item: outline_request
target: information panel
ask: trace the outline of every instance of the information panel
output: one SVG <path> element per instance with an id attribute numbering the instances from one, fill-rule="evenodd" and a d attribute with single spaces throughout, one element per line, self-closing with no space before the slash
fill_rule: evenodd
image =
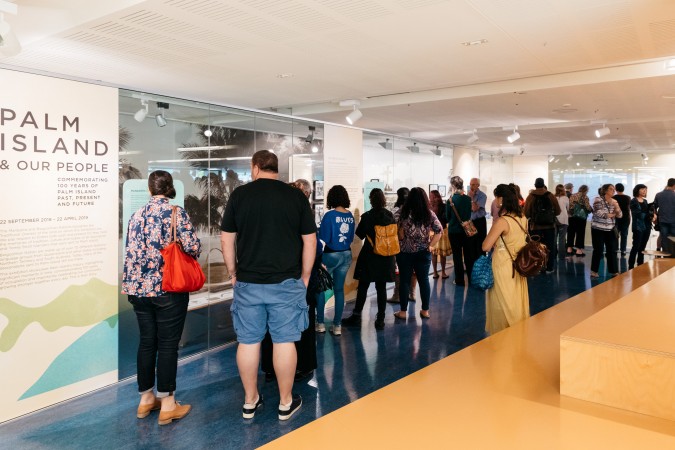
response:
<path id="1" fill-rule="evenodd" d="M 0 213 L 0 399 L 0 421 L 7 420 L 117 381 L 117 234 L 119 193 L 118 188 L 118 94 L 116 89 L 0 69 L 0 192 L 3 198 Z"/>

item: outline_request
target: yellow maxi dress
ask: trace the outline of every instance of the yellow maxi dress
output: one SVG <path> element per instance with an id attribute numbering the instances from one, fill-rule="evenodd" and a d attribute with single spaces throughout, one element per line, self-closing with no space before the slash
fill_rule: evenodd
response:
<path id="1" fill-rule="evenodd" d="M 509 233 L 497 239 L 492 258 L 492 265 L 494 277 L 494 286 L 487 291 L 486 304 L 486 331 L 491 335 L 529 317 L 529 299 L 527 279 L 516 272 L 512 277 L 512 260 L 509 251 L 514 258 L 517 253 L 526 243 L 526 233 L 513 221 L 518 221 L 527 230 L 527 219 L 523 217 L 503 217 L 498 220 L 506 220 L 510 228 Z M 509 252 L 504 246 L 504 241 L 508 247 Z"/>

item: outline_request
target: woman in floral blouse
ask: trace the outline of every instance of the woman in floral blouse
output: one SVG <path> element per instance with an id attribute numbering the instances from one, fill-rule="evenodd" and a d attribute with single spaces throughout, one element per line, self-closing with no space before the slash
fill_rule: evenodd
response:
<path id="1" fill-rule="evenodd" d="M 140 338 L 137 356 L 138 385 L 141 398 L 137 411 L 137 418 L 145 418 L 154 410 L 160 410 L 158 424 L 165 425 L 183 417 L 190 411 L 191 405 L 179 405 L 175 399 L 178 346 L 182 333 L 187 312 L 189 293 L 171 293 L 162 291 L 162 278 L 163 260 L 159 251 L 171 241 L 170 230 L 172 207 L 168 201 L 176 195 L 171 174 L 160 170 L 150 174 L 148 181 L 149 190 L 152 197 L 149 202 L 135 213 L 129 221 L 123 274 L 122 293 L 127 294 L 136 314 L 139 326 Z M 196 259 L 201 251 L 201 245 L 188 216 L 183 208 L 177 207 L 177 235 L 185 252 Z M 155 395 L 155 375 L 157 380 L 157 391 Z"/>
<path id="2" fill-rule="evenodd" d="M 430 286 L 429 281 L 429 270 L 431 263 L 431 248 L 439 242 L 443 228 L 438 218 L 430 209 L 430 204 L 426 193 L 423 189 L 416 187 L 411 189 L 406 201 L 401 210 L 398 227 L 401 252 L 396 257 L 400 278 L 400 292 L 408 293 L 412 274 L 415 273 L 419 284 L 421 300 L 420 318 L 429 319 Z M 404 294 L 400 299 L 400 311 L 394 314 L 396 319 L 406 319 L 409 299 Z"/>

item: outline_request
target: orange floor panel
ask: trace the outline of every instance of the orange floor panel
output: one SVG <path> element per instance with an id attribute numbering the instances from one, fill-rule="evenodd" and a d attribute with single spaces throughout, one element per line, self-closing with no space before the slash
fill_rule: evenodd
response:
<path id="1" fill-rule="evenodd" d="M 560 395 L 560 335 L 565 331 L 675 266 L 674 259 L 659 259 L 640 266 L 541 313 L 528 320 L 473 345 L 284 436 L 262 447 L 268 449 L 302 449 L 306 448 L 337 449 L 511 448 L 522 449 L 675 449 L 675 422 Z"/>

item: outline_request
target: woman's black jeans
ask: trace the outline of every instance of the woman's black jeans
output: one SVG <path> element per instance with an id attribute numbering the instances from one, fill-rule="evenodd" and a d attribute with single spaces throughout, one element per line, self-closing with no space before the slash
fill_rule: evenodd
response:
<path id="1" fill-rule="evenodd" d="M 140 297 L 129 295 L 128 300 L 133 306 L 139 324 L 140 338 L 137 356 L 137 377 L 139 392 L 143 393 L 152 389 L 155 385 L 155 368 L 157 381 L 157 397 L 160 398 L 172 395 L 176 388 L 176 381 L 178 349 L 185 321 L 189 299 L 189 293 L 168 293 L 159 297 Z"/>
<path id="2" fill-rule="evenodd" d="M 647 230 L 639 231 L 633 231 L 633 236 L 631 252 L 630 252 L 628 264 L 629 269 L 633 269 L 635 265 L 637 258 L 637 264 L 640 265 L 644 263 L 644 254 L 642 253 L 645 249 L 649 240 L 650 236 L 651 229 Z"/>
<path id="3" fill-rule="evenodd" d="M 618 273 L 618 263 L 616 253 L 617 245 L 618 241 L 612 230 L 603 230 L 591 228 L 591 233 L 593 249 L 591 264 L 591 271 L 598 273 L 600 263 L 604 253 L 607 263 L 606 269 L 609 274 L 614 274 Z"/>

